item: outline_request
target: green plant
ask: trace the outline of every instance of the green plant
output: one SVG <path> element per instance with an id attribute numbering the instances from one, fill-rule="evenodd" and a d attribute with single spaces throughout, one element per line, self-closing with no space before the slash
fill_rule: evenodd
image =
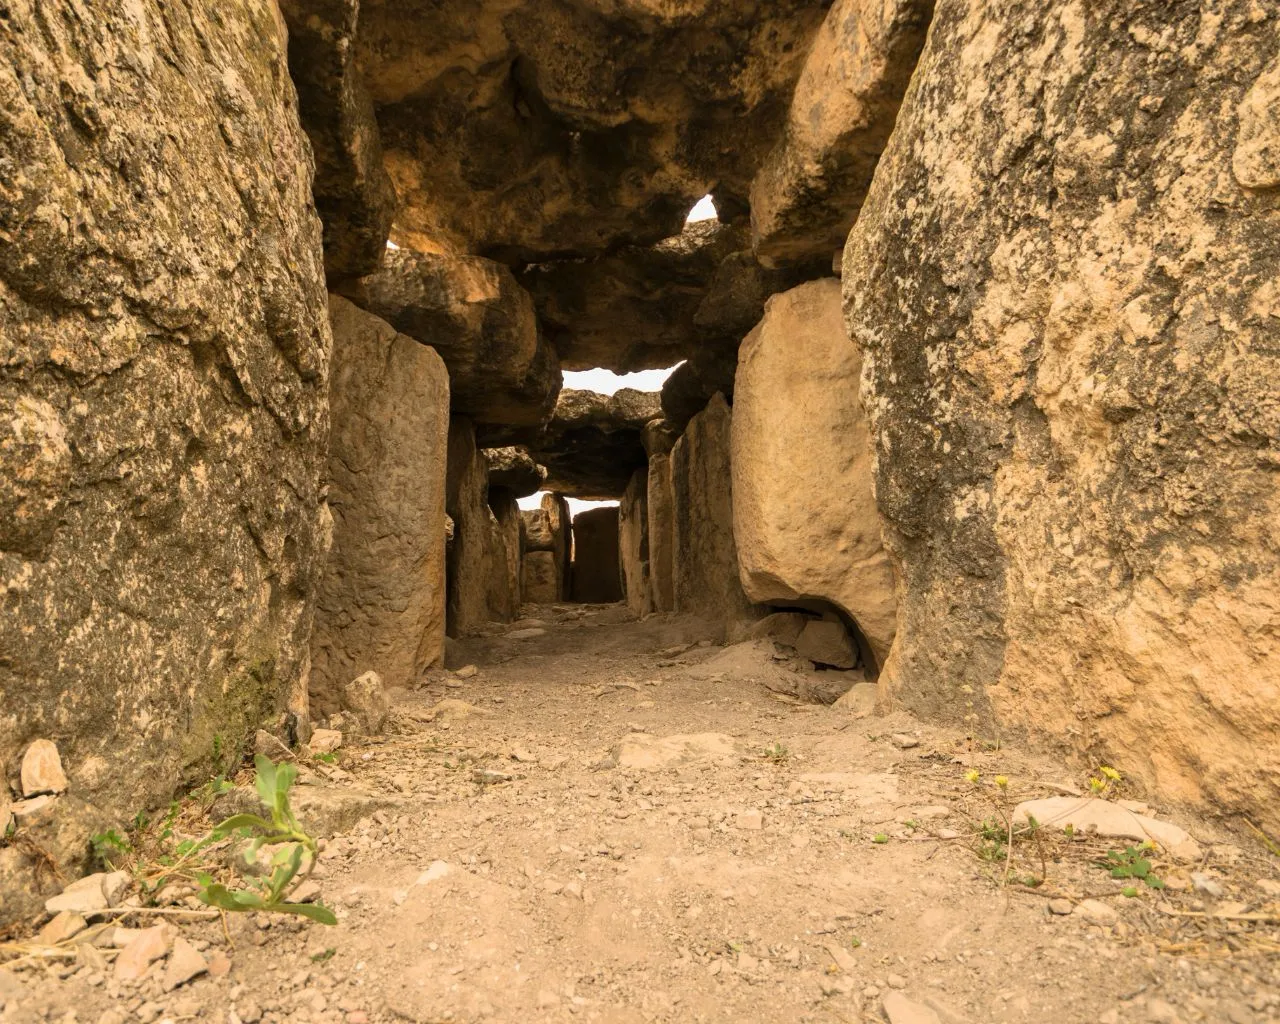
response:
<path id="1" fill-rule="evenodd" d="M 886 844 L 890 842 L 890 838 L 887 834 L 879 833 L 872 837 L 872 842 L 876 844 Z"/>
<path id="2" fill-rule="evenodd" d="M 322 905 L 289 902 L 288 896 L 309 876 L 318 856 L 317 841 L 303 830 L 290 806 L 289 791 L 297 777 L 297 766 L 287 763 L 278 765 L 260 753 L 255 758 L 255 787 L 262 802 L 268 809 L 270 820 L 254 813 L 234 815 L 219 824 L 205 841 L 217 841 L 235 835 L 249 842 L 243 851 L 245 863 L 257 865 L 259 851 L 272 846 L 269 874 L 263 877 L 247 877 L 245 887 L 231 888 L 214 880 L 208 872 L 197 872 L 198 898 L 206 904 L 230 912 L 262 911 L 295 914 L 330 926 L 337 923 L 332 911 Z M 307 871 L 299 877 L 305 859 Z"/>
<path id="3" fill-rule="evenodd" d="M 110 869 L 115 870 L 122 864 L 134 853 L 133 845 L 129 840 L 114 829 L 110 829 L 105 832 L 95 834 L 90 837 L 90 843 L 97 860 Z"/>
<path id="4" fill-rule="evenodd" d="M 328 753 L 318 753 L 313 755 L 314 759 L 319 762 L 329 765 L 337 764 L 339 760 L 337 754 L 330 752 Z"/>
<path id="5" fill-rule="evenodd" d="M 788 748 L 779 741 L 775 741 L 763 749 L 761 756 L 765 759 L 775 763 L 785 763 L 790 757 L 790 752 Z"/>
<path id="6" fill-rule="evenodd" d="M 1147 849 L 1146 845 L 1142 847 L 1127 847 L 1122 851 L 1113 850 L 1106 853 L 1104 860 L 1098 862 L 1100 866 L 1109 869 L 1112 877 L 1118 879 L 1130 879 L 1142 881 L 1151 889 L 1162 889 L 1166 886 L 1152 871 L 1152 865 L 1149 859 L 1144 855 Z"/>

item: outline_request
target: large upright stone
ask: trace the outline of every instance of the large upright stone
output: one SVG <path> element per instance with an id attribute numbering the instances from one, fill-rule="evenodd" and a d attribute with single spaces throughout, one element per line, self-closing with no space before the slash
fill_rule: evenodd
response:
<path id="1" fill-rule="evenodd" d="M 673 509 L 673 586 L 675 611 L 704 618 L 719 637 L 734 636 L 742 623 L 758 617 L 741 586 L 733 527 L 733 504 L 730 453 L 731 412 L 722 395 L 716 394 L 705 409 L 692 419 L 671 453 L 671 470 Z"/>
<path id="2" fill-rule="evenodd" d="M 1090 764 L 1116 763 L 1155 793 L 1248 813 L 1260 824 L 1280 827 L 1280 548 L 1280 400 L 1280 172 L 1259 175 L 1253 156 L 1280 150 L 1275 101 L 1280 65 L 1275 9 L 1252 2 L 1134 4 L 1121 0 L 1030 5 L 1014 0 L 940 0 L 926 48 L 844 257 L 847 323 L 864 357 L 864 394 L 876 449 L 876 495 L 900 585 L 898 638 L 882 679 L 910 709 L 957 722 L 971 704 L 982 726 L 1054 738 Z"/>
<path id="3" fill-rule="evenodd" d="M 491 555 L 491 570 L 488 580 L 487 594 L 489 616 L 492 621 L 508 622 L 518 618 L 522 586 L 521 551 L 521 519 L 516 496 L 512 491 L 499 487 L 491 487 L 488 494 L 488 504 L 493 517 L 490 535 Z"/>
<path id="4" fill-rule="evenodd" d="M 552 538 L 552 550 L 555 556 L 557 578 L 558 600 L 568 600 L 571 580 L 572 552 L 572 519 L 567 499 L 561 494 L 550 492 L 543 495 L 541 510 L 546 514 Z"/>
<path id="5" fill-rule="evenodd" d="M 508 267 L 480 257 L 397 250 L 386 252 L 383 267 L 367 277 L 339 283 L 339 290 L 358 305 L 391 323 L 396 329 L 437 350 L 449 370 L 453 413 L 469 417 L 473 422 L 535 426 L 549 418 L 559 395 L 562 379 L 557 354 L 540 332 L 531 296 L 519 286 Z"/>
<path id="6" fill-rule="evenodd" d="M 584 603 L 609 603 L 621 601 L 623 597 L 619 568 L 619 511 L 616 505 L 581 511 L 573 520 L 573 545 L 572 600 Z"/>
<path id="7" fill-rule="evenodd" d="M 647 509 L 647 470 L 638 470 L 633 476 L 619 504 L 619 539 L 620 571 L 625 599 L 629 609 L 639 617 L 653 610 L 651 587 L 649 531 Z"/>
<path id="8" fill-rule="evenodd" d="M 551 604 L 562 600 L 563 596 L 561 583 L 553 551 L 527 551 L 522 562 L 522 602 L 537 604 Z"/>
<path id="9" fill-rule="evenodd" d="M 311 203 L 311 150 L 300 128 L 275 4 L 234 0 L 193 0 L 180 8 L 154 0 L 83 0 L 75 4 L 7 4 L 0 20 L 0 519 L 0 762 L 11 767 L 36 736 L 57 741 L 74 792 L 120 820 L 167 801 L 178 787 L 229 767 L 223 756 L 289 703 L 303 711 L 314 595 L 328 542 L 328 514 L 322 497 L 330 343 L 318 221 Z M 24 912 L 53 873 L 42 863 L 39 878 L 12 881 L 0 920 Z M 83 821 L 60 796 L 59 828 Z"/>
<path id="10" fill-rule="evenodd" d="M 650 459 L 647 481 L 647 506 L 651 588 L 654 611 L 669 612 L 675 610 L 674 583 L 674 511 L 671 474 L 671 462 L 669 454 L 655 454 Z"/>
<path id="11" fill-rule="evenodd" d="M 898 110 L 926 36 L 935 0 L 836 0 L 814 40 L 797 83 L 784 132 L 751 185 L 751 217 L 756 254 L 766 265 L 821 257 L 829 261 L 841 248 L 869 187 L 879 157 L 893 129 Z"/>
<path id="12" fill-rule="evenodd" d="M 497 569 L 493 559 L 493 540 L 496 524 L 487 500 L 488 462 L 476 447 L 474 425 L 464 417 L 453 416 L 450 421 L 447 451 L 446 509 L 453 525 L 452 537 L 447 546 L 446 567 L 447 629 L 450 636 L 462 636 L 473 632 L 489 620 L 489 575 Z"/>
<path id="13" fill-rule="evenodd" d="M 334 344 L 330 385 L 331 427 L 328 467 L 329 499 L 334 518 L 334 543 L 319 591 L 312 640 L 311 695 L 323 712 L 338 710 L 342 686 L 369 670 L 376 671 L 388 687 L 405 687 L 416 681 L 424 669 L 442 662 L 445 631 L 445 484 L 449 422 L 449 383 L 445 368 L 437 353 L 335 295 L 329 302 Z"/>
<path id="14" fill-rule="evenodd" d="M 824 278 L 771 298 L 763 320 L 742 344 L 738 361 L 732 427 L 732 459 L 734 532 L 743 587 L 748 597 L 759 603 L 821 598 L 838 606 L 856 621 L 879 664 L 884 662 L 893 639 L 896 620 L 893 572 L 880 538 L 880 524 L 872 489 L 872 460 L 869 430 L 858 393 L 862 357 L 843 331 L 840 281 Z"/>

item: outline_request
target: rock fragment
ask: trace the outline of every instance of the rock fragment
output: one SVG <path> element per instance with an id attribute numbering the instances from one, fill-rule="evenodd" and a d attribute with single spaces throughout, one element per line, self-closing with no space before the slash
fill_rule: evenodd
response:
<path id="1" fill-rule="evenodd" d="M 26 798 L 65 792 L 68 784 L 57 746 L 51 740 L 39 739 L 29 745 L 22 759 L 20 772 L 22 792 Z"/>

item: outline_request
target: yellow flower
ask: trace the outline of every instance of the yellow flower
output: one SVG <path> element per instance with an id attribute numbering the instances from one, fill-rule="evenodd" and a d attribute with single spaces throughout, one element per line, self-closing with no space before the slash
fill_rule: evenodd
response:
<path id="1" fill-rule="evenodd" d="M 999 788 L 1003 789 L 1007 788 L 1009 781 L 1007 777 L 1003 775 L 999 775 L 994 778 L 995 783 Z"/>
<path id="2" fill-rule="evenodd" d="M 1092 792 L 1099 793 L 1103 791 L 1107 788 L 1108 783 L 1103 780 L 1096 777 L 1091 777 L 1089 781 L 1089 787 Z"/>
<path id="3" fill-rule="evenodd" d="M 1105 765 L 1101 765 L 1098 770 L 1107 778 L 1112 781 L 1119 782 L 1122 778 L 1121 773 L 1112 767 Z"/>
<path id="4" fill-rule="evenodd" d="M 971 769 L 965 773 L 965 779 L 971 783 L 977 784 L 980 778 L 980 773 L 975 769 Z"/>

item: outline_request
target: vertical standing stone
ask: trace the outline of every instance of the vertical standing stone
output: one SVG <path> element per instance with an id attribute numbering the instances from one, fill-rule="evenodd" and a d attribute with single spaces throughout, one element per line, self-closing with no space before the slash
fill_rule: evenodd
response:
<path id="1" fill-rule="evenodd" d="M 897 624 L 893 572 L 880 536 L 880 524 L 872 489 L 872 455 L 868 424 L 858 392 L 862 356 L 844 333 L 839 280 L 816 280 L 770 298 L 764 317 L 742 344 L 738 362 L 731 434 L 734 533 L 744 591 L 758 602 L 819 598 L 836 604 L 857 623 L 879 666 L 887 658 Z"/>
<path id="2" fill-rule="evenodd" d="M 700 616 L 712 624 L 718 634 L 729 636 L 735 633 L 737 625 L 757 616 L 740 583 L 737 553 L 733 533 L 732 488 L 730 457 L 730 435 L 732 414 L 722 395 L 716 393 L 703 411 L 693 417 L 671 454 L 671 470 L 674 517 L 673 575 L 675 611 Z"/>
<path id="3" fill-rule="evenodd" d="M 619 568 L 619 511 L 616 506 L 591 509 L 580 513 L 573 519 L 573 551 L 572 600 L 584 603 L 609 603 L 621 601 L 623 596 Z"/>
<path id="4" fill-rule="evenodd" d="M 669 612 L 675 609 L 673 568 L 674 546 L 674 513 L 671 476 L 671 462 L 669 454 L 655 454 L 650 459 L 647 481 L 647 509 L 651 590 L 654 609 L 660 612 Z"/>
<path id="5" fill-rule="evenodd" d="M 447 629 L 450 636 L 465 636 L 489 620 L 488 581 L 492 567 L 493 517 L 487 502 L 488 464 L 476 446 L 474 424 L 465 417 L 453 416 L 449 426 L 446 493 L 446 510 L 453 523 L 453 536 L 448 545 L 446 561 Z"/>
<path id="6" fill-rule="evenodd" d="M 494 517 L 490 533 L 491 555 L 491 571 L 488 578 L 488 607 L 491 621 L 509 622 L 518 617 L 521 591 L 521 519 L 516 496 L 506 488 L 495 487 L 489 490 L 488 505 Z"/>
<path id="7" fill-rule="evenodd" d="M 323 712 L 336 711 L 343 686 L 366 671 L 376 671 L 388 687 L 409 686 L 425 669 L 442 661 L 445 630 L 445 484 L 449 422 L 449 380 L 439 355 L 336 295 L 329 301 L 334 340 L 330 388 L 331 428 L 328 466 L 329 500 L 334 519 L 334 542 L 319 591 L 312 640 L 311 695 Z"/>
<path id="8" fill-rule="evenodd" d="M 547 514 L 552 537 L 552 547 L 556 563 L 557 595 L 556 600 L 568 600 L 570 596 L 572 571 L 572 521 L 567 500 L 559 493 L 546 493 L 542 500 L 542 510 Z"/>
<path id="9" fill-rule="evenodd" d="M 650 567 L 650 550 L 647 508 L 648 473 L 642 468 L 634 473 L 619 506 L 619 534 L 620 570 L 625 598 L 629 608 L 639 617 L 653 610 Z"/>

